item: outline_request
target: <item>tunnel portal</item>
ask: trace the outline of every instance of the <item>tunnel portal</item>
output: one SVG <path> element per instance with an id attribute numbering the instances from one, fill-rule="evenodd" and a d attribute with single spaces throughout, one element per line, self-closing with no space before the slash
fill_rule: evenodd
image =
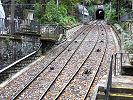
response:
<path id="1" fill-rule="evenodd" d="M 96 19 L 99 20 L 104 20 L 104 10 L 102 9 L 97 9 L 96 14 Z"/>

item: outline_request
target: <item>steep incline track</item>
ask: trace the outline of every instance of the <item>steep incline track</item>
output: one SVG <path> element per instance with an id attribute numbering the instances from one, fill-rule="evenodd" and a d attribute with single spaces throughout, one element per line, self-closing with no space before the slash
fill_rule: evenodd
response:
<path id="1" fill-rule="evenodd" d="M 98 39 L 97 38 L 96 42 L 91 42 L 91 43 L 96 45 L 90 47 L 92 47 L 92 48 L 90 52 L 86 50 L 84 50 L 88 52 L 88 54 L 84 60 L 78 59 L 80 60 L 81 65 L 73 66 L 74 65 L 70 66 L 73 67 L 73 70 L 70 70 L 70 68 L 66 68 L 63 73 L 59 76 L 57 80 L 49 90 L 47 94 L 45 93 L 43 97 L 44 100 L 48 99 L 51 100 L 63 99 L 65 100 L 69 99 L 74 100 L 78 99 L 85 100 L 91 87 L 93 82 L 95 78 L 97 73 L 98 73 L 101 63 L 106 52 L 107 42 L 107 35 L 105 31 L 101 25 L 102 24 L 98 25 L 96 29 L 93 30 L 97 31 L 98 36 Z M 89 35 L 90 39 L 88 37 L 89 44 L 91 40 L 95 38 L 93 37 L 96 36 L 97 36 L 96 34 L 94 35 L 94 32 L 91 33 L 93 33 L 92 37 L 90 36 Z M 67 72 L 72 72 L 73 73 L 72 75 L 69 73 L 67 76 Z M 63 81 L 63 82 L 61 81 L 62 79 Z M 90 50 L 89 47 L 88 49 Z M 82 62 L 83 60 L 83 63 L 81 63 Z M 61 85 L 58 84 L 60 83 Z M 85 54 L 87 54 L 86 52 Z M 97 29 L 99 30 L 96 30 Z M 87 41 L 86 42 L 87 44 Z"/>
<path id="2" fill-rule="evenodd" d="M 92 31 L 91 30 L 85 40 L 75 54 L 72 58 L 70 62 L 66 65 L 64 69 L 56 79 L 49 89 L 50 90 L 48 90 L 42 95 L 40 99 L 44 99 L 42 98 L 48 99 L 50 99 L 59 98 L 57 97 L 56 96 L 60 95 L 65 88 L 76 75 L 81 68 L 84 64 L 86 61 L 86 60 L 90 55 L 95 47 L 96 46 L 99 34 L 93 30 L 98 30 L 97 29 L 97 25 Z M 91 39 L 94 38 L 93 40 Z"/>
<path id="3" fill-rule="evenodd" d="M 81 33 L 75 38 L 71 41 L 69 45 L 58 55 L 40 72 L 27 84 L 21 89 L 22 90 L 18 92 L 11 100 L 13 100 L 17 98 L 19 99 L 23 98 L 23 95 L 25 99 L 38 99 L 38 95 L 40 95 L 43 90 L 44 89 L 48 87 L 48 86 L 55 77 L 61 72 L 58 71 L 65 69 L 61 67 L 64 66 L 66 66 L 69 61 L 73 56 L 80 46 L 84 40 L 88 35 L 88 31 L 89 31 L 95 26 L 91 25 L 91 27 L 87 26 L 85 26 L 85 27 Z M 52 71 L 50 70 L 54 70 L 54 72 Z M 35 85 L 38 84 L 40 85 Z"/>
<path id="4" fill-rule="evenodd" d="M 100 74 L 103 70 L 101 67 L 103 63 L 109 47 L 108 46 L 109 36 L 108 32 L 109 28 L 101 21 L 95 21 L 87 25 L 85 25 L 77 31 L 73 38 L 72 37 L 61 45 L 49 52 L 49 59 L 44 59 L 39 62 L 36 67 L 33 65 L 34 69 L 28 72 L 29 77 L 26 81 L 23 79 L 27 79 L 22 75 L 22 76 L 17 78 L 17 79 L 22 78 L 19 84 L 17 86 L 19 87 L 14 89 L 14 87 L 17 81 L 12 81 L 14 82 L 14 86 L 9 87 L 10 85 L 4 88 L 10 91 L 8 92 L 4 94 L 2 90 L 1 94 L 0 99 L 17 100 L 87 100 L 91 98 L 91 94 L 101 74 Z M 6 94 L 8 93 L 8 97 L 6 98 L 5 94 Z M 42 67 L 37 67 L 40 66 Z M 32 71 L 34 70 L 35 72 Z"/>

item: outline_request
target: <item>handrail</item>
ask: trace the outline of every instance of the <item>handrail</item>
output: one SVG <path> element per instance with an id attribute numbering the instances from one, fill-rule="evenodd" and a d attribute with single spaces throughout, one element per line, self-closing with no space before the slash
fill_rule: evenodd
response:
<path id="1" fill-rule="evenodd" d="M 109 69 L 107 81 L 105 89 L 105 100 L 108 100 L 109 98 L 109 93 L 112 83 L 112 72 L 113 60 L 113 56 L 112 54 L 111 59 L 109 66 Z"/>
<path id="2" fill-rule="evenodd" d="M 117 64 L 116 66 L 117 60 L 116 61 L 117 57 L 117 52 L 114 56 L 114 76 L 116 76 L 117 70 L 116 72 L 117 68 L 116 69 Z"/>
<path id="3" fill-rule="evenodd" d="M 26 59 L 30 57 L 40 50 L 40 49 L 42 45 L 41 43 L 38 49 L 39 50 L 33 51 L 33 52 L 29 54 L 24 57 L 23 57 L 20 59 L 14 62 L 8 66 L 1 70 L 0 69 L 0 74 L 13 66 L 17 64 Z"/>

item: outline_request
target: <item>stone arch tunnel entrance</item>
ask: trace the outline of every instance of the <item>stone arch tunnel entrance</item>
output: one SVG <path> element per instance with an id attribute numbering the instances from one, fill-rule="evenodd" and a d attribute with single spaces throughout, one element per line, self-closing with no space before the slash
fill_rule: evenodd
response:
<path id="1" fill-rule="evenodd" d="M 97 9 L 96 14 L 96 19 L 99 20 L 104 20 L 104 10 L 102 9 Z"/>

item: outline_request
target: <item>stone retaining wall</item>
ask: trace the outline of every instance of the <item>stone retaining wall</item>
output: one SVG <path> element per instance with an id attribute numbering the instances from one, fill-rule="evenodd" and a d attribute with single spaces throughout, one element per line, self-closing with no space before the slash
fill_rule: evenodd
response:
<path id="1" fill-rule="evenodd" d="M 13 36 L 7 35 L 1 35 L 0 38 L 0 69 L 4 68 L 5 67 L 17 60 L 36 50 L 37 50 L 40 45 L 40 37 L 41 36 L 37 35 L 32 34 L 32 36 L 30 32 L 30 34 L 28 33 L 20 33 L 18 34 Z"/>

